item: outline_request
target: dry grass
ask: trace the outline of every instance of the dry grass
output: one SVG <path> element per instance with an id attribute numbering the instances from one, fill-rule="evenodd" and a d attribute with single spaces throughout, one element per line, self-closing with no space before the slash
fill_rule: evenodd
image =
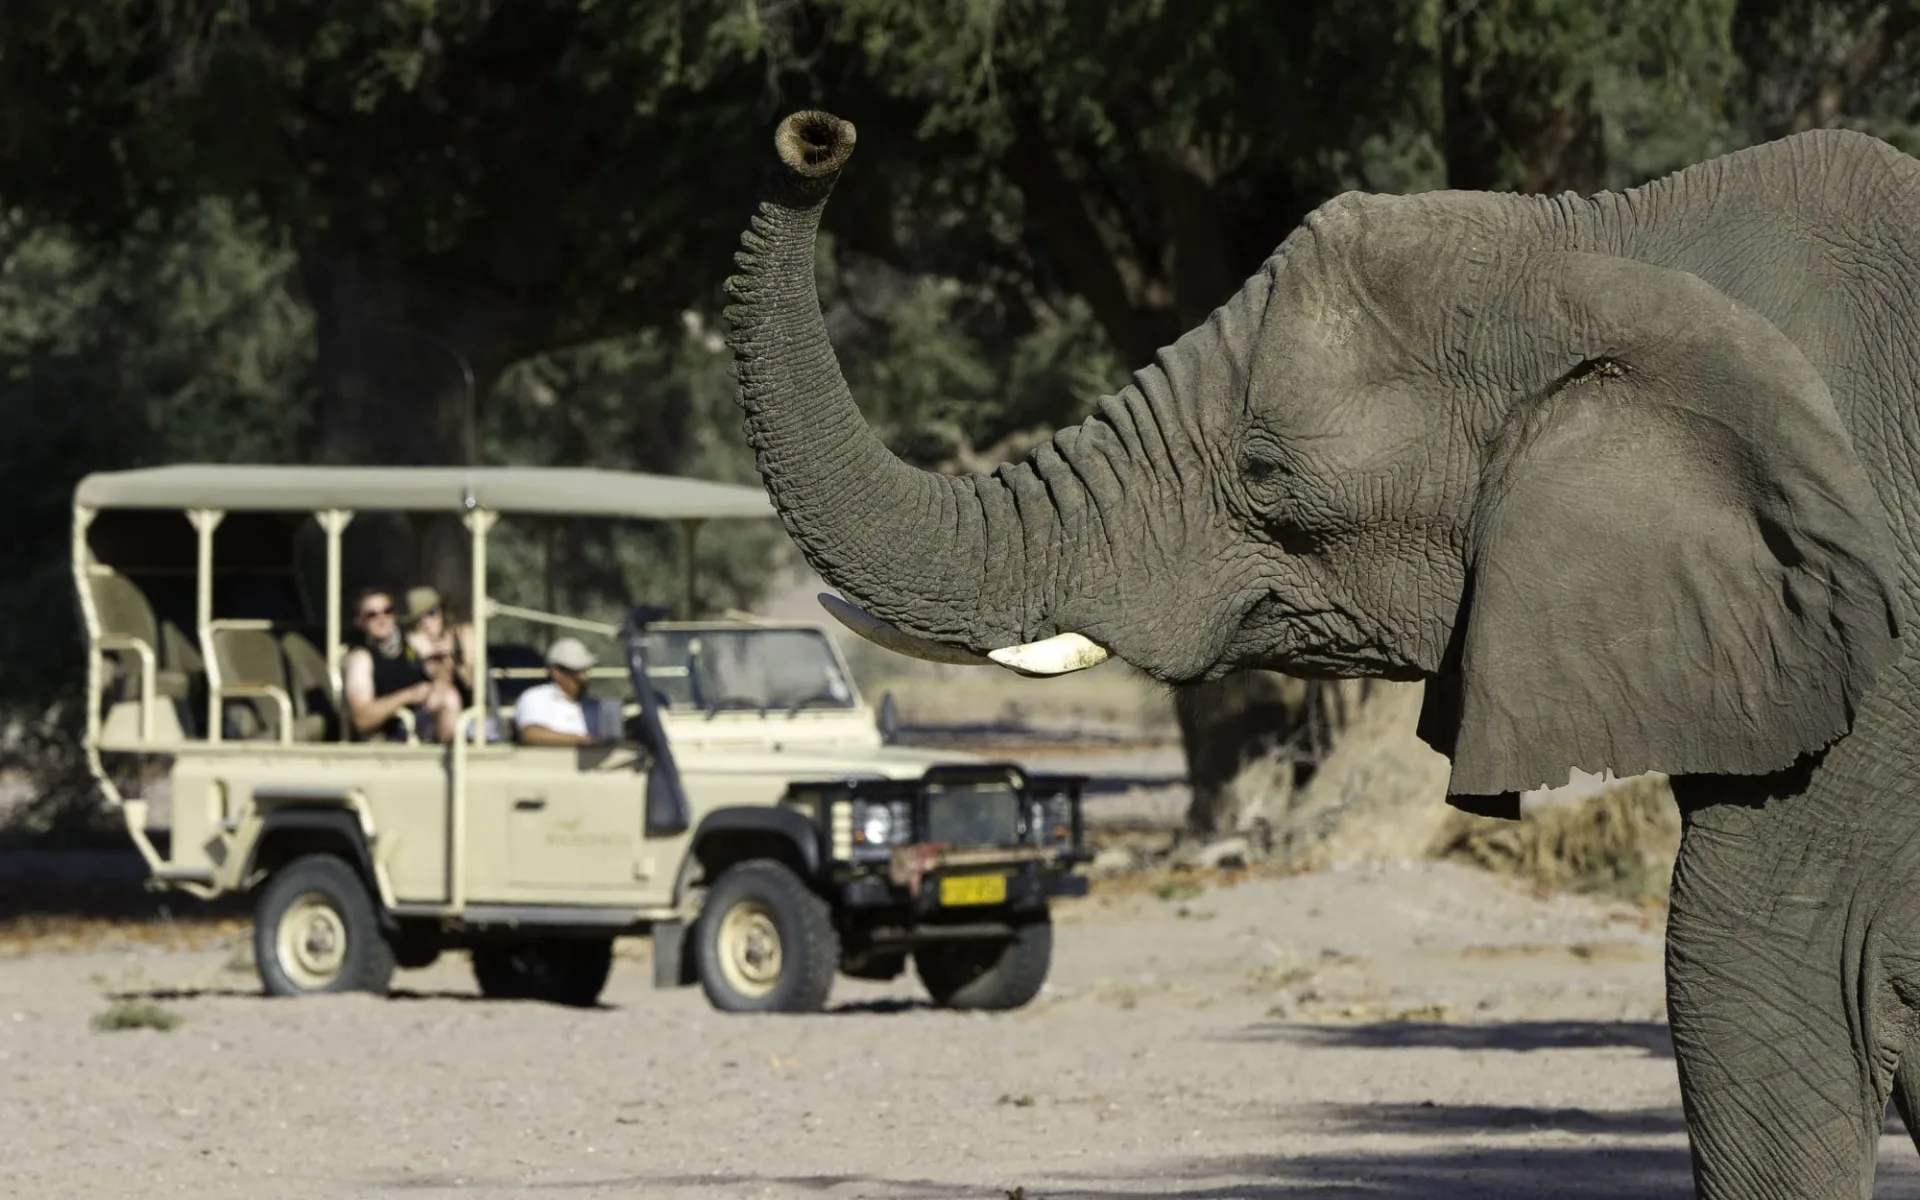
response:
<path id="1" fill-rule="evenodd" d="M 30 915 L 0 920 L 0 959 L 30 954 L 102 952 L 138 946 L 180 950 L 206 949 L 243 938 L 251 931 L 250 919 L 234 917 L 172 921 L 112 919 L 80 915 Z"/>
<path id="2" fill-rule="evenodd" d="M 1545 892 L 1569 891 L 1596 893 L 1634 901 L 1664 901 L 1680 837 L 1680 818 L 1665 777 L 1647 776 L 1617 784 L 1576 804 L 1540 807 L 1515 823 L 1454 812 L 1437 843 L 1435 857 L 1464 861 L 1526 881 Z"/>
<path id="3" fill-rule="evenodd" d="M 90 1027 L 97 1032 L 107 1032 L 150 1029 L 162 1032 L 170 1031 L 183 1023 L 183 1018 L 150 1000 L 121 1000 L 115 1002 L 107 1009 L 91 1018 Z"/>

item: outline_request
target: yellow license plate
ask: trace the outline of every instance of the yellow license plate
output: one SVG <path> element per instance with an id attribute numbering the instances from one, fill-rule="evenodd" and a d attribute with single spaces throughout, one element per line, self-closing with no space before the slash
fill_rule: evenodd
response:
<path id="1" fill-rule="evenodd" d="M 1007 876 L 997 874 L 944 877 L 940 880 L 939 897 L 941 906 L 985 905 L 1003 903 L 1007 893 Z"/>

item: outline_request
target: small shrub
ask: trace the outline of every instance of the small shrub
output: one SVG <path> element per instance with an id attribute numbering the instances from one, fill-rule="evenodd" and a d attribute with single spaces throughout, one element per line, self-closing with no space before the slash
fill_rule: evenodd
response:
<path id="1" fill-rule="evenodd" d="M 97 1032 L 151 1029 L 163 1032 L 171 1030 L 182 1024 L 183 1018 L 150 1000 L 119 1000 L 103 1012 L 95 1015 L 90 1022 L 91 1028 Z"/>
<path id="2" fill-rule="evenodd" d="M 1455 812 L 1437 842 L 1436 857 L 1463 861 L 1530 882 L 1543 890 L 1595 893 L 1629 901 L 1665 899 L 1682 829 L 1677 806 L 1664 776 L 1650 775 L 1616 784 L 1576 804 L 1542 806 L 1514 822 Z"/>

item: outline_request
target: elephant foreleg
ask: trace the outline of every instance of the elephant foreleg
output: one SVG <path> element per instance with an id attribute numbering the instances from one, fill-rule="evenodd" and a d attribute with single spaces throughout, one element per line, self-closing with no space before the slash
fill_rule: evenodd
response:
<path id="1" fill-rule="evenodd" d="M 1893 1092 L 1893 1102 L 1910 1137 L 1920 1150 L 1920 1124 L 1916 1124 L 1916 1116 L 1920 1114 L 1920 1069 L 1913 1060 L 1920 1054 L 1920 1045 L 1909 1049 L 1895 1073 Z"/>
<path id="2" fill-rule="evenodd" d="M 1868 941 L 1837 866 L 1823 881 L 1818 857 L 1777 827 L 1778 810 L 1719 805 L 1690 822 L 1675 872 L 1667 944 L 1669 1010 L 1698 1194 L 1702 1200 L 1860 1200 L 1870 1197 L 1881 1119 L 1892 1082 L 1892 1060 L 1874 1052 L 1880 984 Z"/>

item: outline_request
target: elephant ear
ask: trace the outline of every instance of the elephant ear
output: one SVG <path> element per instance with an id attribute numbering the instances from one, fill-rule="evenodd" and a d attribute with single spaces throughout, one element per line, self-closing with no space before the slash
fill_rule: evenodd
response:
<path id="1" fill-rule="evenodd" d="M 1446 666 L 1430 687 L 1421 736 L 1452 758 L 1451 802 L 1470 811 L 1517 815 L 1516 792 L 1566 783 L 1574 766 L 1590 771 L 1755 774 L 1783 768 L 1848 732 L 1860 701 L 1898 649 L 1888 521 L 1821 376 L 1779 328 L 1694 275 L 1609 256 L 1566 253 L 1537 262 L 1488 328 L 1527 329 L 1537 385 L 1516 403 L 1490 447 L 1467 531 L 1467 591 Z"/>

